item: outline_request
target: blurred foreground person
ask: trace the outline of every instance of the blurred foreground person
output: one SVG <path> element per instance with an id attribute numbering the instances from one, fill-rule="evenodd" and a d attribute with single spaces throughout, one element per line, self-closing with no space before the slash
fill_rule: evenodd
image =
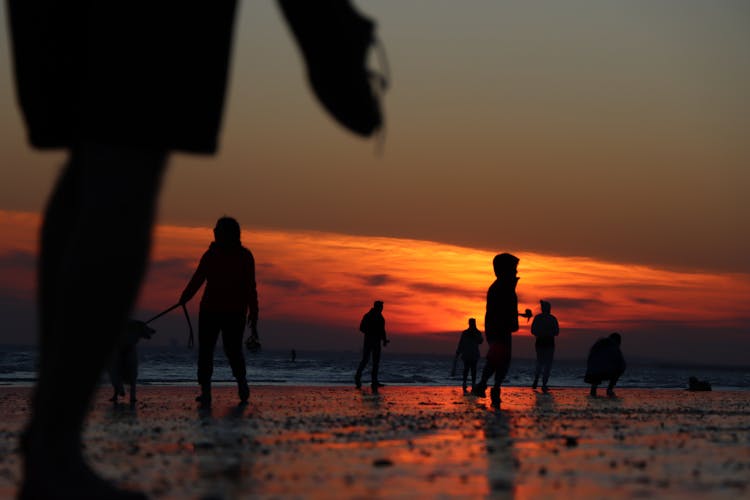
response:
<path id="1" fill-rule="evenodd" d="M 158 194 L 170 151 L 210 154 L 216 152 L 228 69 L 236 2 L 232 0 L 205 2 L 164 1 L 143 3 L 63 2 L 48 0 L 7 0 L 17 96 L 33 148 L 64 148 L 70 153 L 48 202 L 41 227 L 38 273 L 39 366 L 30 419 L 19 444 L 24 460 L 20 498 L 144 498 L 142 494 L 121 490 L 99 477 L 84 461 L 81 451 L 82 425 L 93 394 L 133 306 L 147 263 Z M 374 42 L 374 23 L 357 13 L 347 1 L 301 2 L 288 0 L 279 3 L 303 54 L 314 93 L 339 123 L 357 134 L 369 136 L 381 127 L 382 117 L 372 75 L 365 66 L 367 51 Z"/>

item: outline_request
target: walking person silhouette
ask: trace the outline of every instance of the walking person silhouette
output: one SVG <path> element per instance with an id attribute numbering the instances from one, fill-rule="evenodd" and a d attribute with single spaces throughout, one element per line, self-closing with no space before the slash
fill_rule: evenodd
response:
<path id="1" fill-rule="evenodd" d="M 363 316 L 360 325 L 360 330 L 364 335 L 362 357 L 359 365 L 355 374 L 355 385 L 357 389 L 361 388 L 361 379 L 362 373 L 372 357 L 371 382 L 371 387 L 373 394 L 377 394 L 379 388 L 383 386 L 378 380 L 381 351 L 381 343 L 384 348 L 389 342 L 386 336 L 385 325 L 385 320 L 382 314 L 384 304 L 382 301 L 376 300 L 372 308 Z"/>
<path id="2" fill-rule="evenodd" d="M 20 498 L 144 498 L 143 494 L 119 489 L 92 470 L 81 454 L 81 435 L 85 417 L 98 382 L 134 305 L 147 262 L 160 183 L 171 151 L 211 154 L 216 151 L 225 93 L 236 1 L 194 2 L 150 2 L 148 6 L 107 2 L 71 2 L 7 0 L 17 97 L 32 146 L 39 149 L 64 148 L 70 153 L 49 198 L 40 233 L 38 276 L 39 367 L 29 420 L 18 447 L 24 459 Z M 306 2 L 283 0 L 278 3 L 303 55 L 311 87 L 319 101 L 340 124 L 359 135 L 370 136 L 382 126 L 378 89 L 374 89 L 372 75 L 366 66 L 366 55 L 375 40 L 375 23 L 356 12 L 348 1 Z"/>
<path id="3" fill-rule="evenodd" d="M 467 378 L 470 371 L 471 374 L 471 385 L 473 388 L 476 383 L 476 372 L 478 361 L 480 357 L 479 345 L 483 342 L 481 332 L 477 329 L 475 318 L 469 318 L 468 323 L 468 328 L 462 332 L 456 352 L 456 357 L 460 356 L 463 362 L 463 378 L 462 387 L 465 394 L 467 393 Z"/>
<path id="4" fill-rule="evenodd" d="M 522 314 L 518 313 L 518 300 L 516 295 L 518 257 L 508 253 L 502 253 L 495 256 L 493 260 L 493 267 L 496 279 L 489 288 L 487 294 L 485 322 L 485 334 L 489 348 L 480 382 L 472 390 L 472 394 L 482 397 L 486 395 L 487 382 L 494 374 L 494 383 L 491 392 L 491 400 L 493 405 L 497 406 L 500 402 L 501 384 L 508 371 L 512 354 L 512 333 L 519 329 L 518 316 L 531 318 L 531 311 L 527 310 Z"/>
<path id="5" fill-rule="evenodd" d="M 551 304 L 541 299 L 540 303 L 542 312 L 534 317 L 531 327 L 531 334 L 536 337 L 535 345 L 536 357 L 535 375 L 531 389 L 537 389 L 539 377 L 543 371 L 542 384 L 542 392 L 548 392 L 548 382 L 554 357 L 555 343 L 555 337 L 559 335 L 559 327 L 558 322 L 555 316 L 551 314 Z"/>
<path id="6" fill-rule="evenodd" d="M 222 345 L 237 383 L 239 400 L 244 403 L 249 399 L 249 389 L 246 379 L 246 366 L 242 349 L 245 324 L 251 329 L 251 339 L 258 342 L 258 300 L 255 275 L 255 263 L 253 253 L 242 245 L 240 225 L 234 218 L 223 217 L 218 220 L 214 229 L 215 240 L 201 258 L 197 269 L 181 295 L 179 302 L 183 306 L 195 295 L 202 285 L 206 283 L 200 306 L 198 344 L 199 348 L 198 369 L 198 381 L 202 390 L 196 400 L 206 407 L 211 404 L 211 382 L 215 344 L 221 331 Z"/>

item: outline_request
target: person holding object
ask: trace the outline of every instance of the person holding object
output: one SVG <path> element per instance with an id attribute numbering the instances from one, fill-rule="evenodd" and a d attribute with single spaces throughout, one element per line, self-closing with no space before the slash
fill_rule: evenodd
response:
<path id="1" fill-rule="evenodd" d="M 494 375 L 494 383 L 490 393 L 493 406 L 499 406 L 501 385 L 508 371 L 512 353 L 512 333 L 519 329 L 518 316 L 531 318 L 531 311 L 527 309 L 524 313 L 518 313 L 518 301 L 516 293 L 516 286 L 519 279 L 517 275 L 517 267 L 519 260 L 516 256 L 508 253 L 502 253 L 495 256 L 493 260 L 493 267 L 496 279 L 489 288 L 487 294 L 485 322 L 485 334 L 489 348 L 480 382 L 472 390 L 472 394 L 481 397 L 485 397 L 488 379 Z"/>
<path id="2" fill-rule="evenodd" d="M 389 342 L 386 336 L 385 325 L 385 320 L 382 314 L 384 303 L 377 299 L 372 307 L 363 317 L 360 324 L 360 331 L 364 334 L 364 338 L 362 358 L 355 375 L 355 385 L 357 389 L 361 388 L 361 377 L 364 369 L 372 356 L 371 387 L 373 394 L 377 394 L 379 388 L 383 386 L 378 379 L 380 358 L 381 354 L 381 342 L 384 348 Z"/>
<path id="3" fill-rule="evenodd" d="M 241 244 L 239 223 L 234 219 L 229 217 L 221 217 L 213 230 L 215 239 L 203 255 L 193 276 L 180 297 L 179 304 L 185 304 L 193 297 L 205 281 L 206 285 L 200 305 L 198 343 L 199 354 L 198 363 L 198 381 L 201 387 L 201 393 L 195 400 L 205 405 L 211 405 L 211 383 L 214 350 L 220 332 L 225 353 L 237 383 L 240 402 L 247 402 L 249 395 L 242 344 L 245 324 L 249 325 L 252 339 L 257 339 L 258 303 L 255 276 L 255 262 L 252 253 Z"/>
<path id="4" fill-rule="evenodd" d="M 531 334 L 536 337 L 535 345 L 536 359 L 535 374 L 532 389 L 537 389 L 539 376 L 543 371 L 542 386 L 542 391 L 546 393 L 549 389 L 548 384 L 552 364 L 554 356 L 555 344 L 555 337 L 559 335 L 559 327 L 558 322 L 555 316 L 551 314 L 551 303 L 540 299 L 540 303 L 542 312 L 534 317 L 531 327 Z"/>
<path id="5" fill-rule="evenodd" d="M 143 493 L 121 489 L 98 475 L 83 458 L 81 443 L 84 422 L 98 383 L 134 305 L 147 265 L 161 182 L 171 151 L 213 155 L 217 150 L 232 43 L 236 1 L 194 2 L 150 2 L 147 8 L 140 4 L 7 0 L 7 9 L 16 92 L 31 146 L 38 149 L 64 149 L 69 153 L 47 203 L 40 232 L 37 292 L 38 306 L 39 368 L 28 421 L 18 446 L 24 462 L 19 498 L 144 498 Z M 375 40 L 375 22 L 358 13 L 347 0 L 312 2 L 280 0 L 280 6 L 302 53 L 316 97 L 337 122 L 360 136 L 370 137 L 382 127 L 381 86 L 374 88 L 366 57 Z"/>

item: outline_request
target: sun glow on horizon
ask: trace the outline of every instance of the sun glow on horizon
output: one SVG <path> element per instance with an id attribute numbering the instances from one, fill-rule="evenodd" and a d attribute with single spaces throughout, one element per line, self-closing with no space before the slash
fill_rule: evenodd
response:
<path id="1" fill-rule="evenodd" d="M 389 333 L 412 335 L 462 331 L 469 317 L 476 317 L 478 326 L 483 327 L 486 290 L 494 279 L 491 262 L 494 252 L 432 242 L 397 238 L 354 236 L 334 233 L 243 228 L 243 243 L 255 253 L 262 318 L 356 329 L 361 316 L 376 300 L 383 300 Z M 538 314 L 540 298 L 550 301 L 563 329 L 567 331 L 599 329 L 605 331 L 627 325 L 632 329 L 641 322 L 660 320 L 723 328 L 747 328 L 746 302 L 750 294 L 750 277 L 742 274 L 667 271 L 646 266 L 611 263 L 588 258 L 555 256 L 528 252 L 513 252 L 520 258 L 518 294 L 520 311 L 528 307 Z M 156 228 L 151 263 L 138 306 L 139 311 L 156 312 L 175 303 L 212 238 L 211 228 L 160 225 Z M 4 271 L 2 289 L 7 294 L 14 292 L 33 299 L 33 271 L 39 215 L 0 211 L 0 225 L 6 237 L 0 252 Z M 529 322 L 522 320 L 520 334 L 528 335 Z M 190 306 L 197 309 L 197 300 Z"/>

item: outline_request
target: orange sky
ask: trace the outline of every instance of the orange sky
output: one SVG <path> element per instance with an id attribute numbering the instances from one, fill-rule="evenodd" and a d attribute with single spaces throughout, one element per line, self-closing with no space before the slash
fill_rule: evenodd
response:
<path id="1" fill-rule="evenodd" d="M 270 346 L 302 345 L 307 347 L 356 349 L 359 339 L 356 326 L 376 298 L 384 301 L 388 332 L 396 339 L 403 338 L 401 349 L 435 352 L 452 343 L 471 315 L 477 318 L 479 328 L 483 328 L 485 293 L 494 278 L 491 265 L 492 252 L 431 242 L 405 239 L 361 237 L 332 233 L 244 228 L 243 241 L 255 254 L 261 311 L 260 332 Z M 538 299 L 550 300 L 565 337 L 587 339 L 617 330 L 627 335 L 650 337 L 655 344 L 669 345 L 692 331 L 707 332 L 697 346 L 682 342 L 685 349 L 716 348 L 717 343 L 725 342 L 748 324 L 747 298 L 750 294 L 750 276 L 745 274 L 713 273 L 684 273 L 648 267 L 508 250 L 520 257 L 519 307 L 539 312 Z M 153 260 L 135 316 L 145 319 L 175 302 L 212 238 L 211 227 L 158 226 L 156 234 Z M 0 211 L 0 228 L 7 237 L 0 250 L 2 300 L 32 301 L 33 295 L 33 266 L 38 215 Z M 166 328 L 162 338 L 182 338 L 184 327 L 178 314 L 157 328 Z M 14 338 L 12 328 L 4 329 L 0 343 Z M 529 336 L 528 324 L 522 320 L 518 336 Z M 191 312 L 197 313 L 197 299 L 191 303 Z M 725 351 L 736 352 L 735 345 L 727 345 Z"/>

